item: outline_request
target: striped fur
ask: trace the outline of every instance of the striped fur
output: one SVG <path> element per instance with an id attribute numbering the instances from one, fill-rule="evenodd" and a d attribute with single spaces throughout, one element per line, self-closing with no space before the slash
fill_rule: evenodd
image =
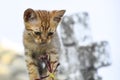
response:
<path id="1" fill-rule="evenodd" d="M 58 53 L 59 47 L 58 47 L 60 43 L 58 38 L 56 30 L 57 26 L 65 12 L 65 10 L 56 10 L 52 11 L 40 10 L 26 9 L 28 10 L 25 10 L 24 14 L 24 18 L 25 28 L 23 36 L 23 41 L 25 50 L 26 62 L 28 69 L 28 71 L 30 76 L 30 80 L 34 80 L 40 78 L 41 74 L 43 75 L 48 73 L 49 72 L 45 72 L 47 70 L 43 70 L 44 72 L 40 73 L 41 72 L 37 70 L 39 69 L 40 71 L 40 67 L 38 65 L 39 62 L 37 58 L 47 52 L 51 52 L 50 51 L 55 53 L 55 56 L 53 56 L 53 59 L 58 60 Z M 56 55 L 57 53 L 57 57 Z M 41 69 L 42 70 L 42 66 Z"/>

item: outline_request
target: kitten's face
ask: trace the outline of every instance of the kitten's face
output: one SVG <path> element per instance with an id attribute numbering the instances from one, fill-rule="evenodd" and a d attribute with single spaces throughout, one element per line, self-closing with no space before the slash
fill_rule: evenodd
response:
<path id="1" fill-rule="evenodd" d="M 36 42 L 34 43 L 41 44 L 45 44 L 51 42 L 51 40 L 54 35 L 56 31 L 57 26 L 60 21 L 62 16 L 64 15 L 65 11 L 66 10 L 56 10 L 49 12 L 51 11 L 39 10 L 38 10 L 29 9 L 25 10 L 24 14 L 24 18 L 25 28 L 28 32 L 29 30 L 29 35 L 33 37 L 30 38 L 34 38 L 32 39 Z"/>

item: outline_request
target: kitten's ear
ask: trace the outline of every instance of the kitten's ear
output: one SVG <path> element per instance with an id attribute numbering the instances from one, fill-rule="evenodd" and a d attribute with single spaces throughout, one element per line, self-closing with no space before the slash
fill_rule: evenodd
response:
<path id="1" fill-rule="evenodd" d="M 57 18 L 58 17 L 62 17 L 64 14 L 66 10 L 57 10 L 55 14 Z"/>
<path id="2" fill-rule="evenodd" d="M 56 10 L 55 13 L 54 19 L 53 20 L 58 22 L 62 19 L 60 18 L 63 17 L 64 13 L 65 15 L 66 10 Z"/>
<path id="3" fill-rule="evenodd" d="M 36 14 L 34 10 L 30 8 L 29 8 L 25 10 L 24 13 L 24 21 L 26 22 L 30 22 L 37 19 L 37 18 Z"/>

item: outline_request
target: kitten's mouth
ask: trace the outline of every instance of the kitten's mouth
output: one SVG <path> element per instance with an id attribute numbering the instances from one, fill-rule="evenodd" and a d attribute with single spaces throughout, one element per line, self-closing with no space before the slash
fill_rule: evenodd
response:
<path id="1" fill-rule="evenodd" d="M 50 43 L 48 41 L 44 41 L 39 44 L 43 46 Z"/>
<path id="2" fill-rule="evenodd" d="M 47 42 L 42 42 L 39 44 L 43 45 L 47 44 Z"/>

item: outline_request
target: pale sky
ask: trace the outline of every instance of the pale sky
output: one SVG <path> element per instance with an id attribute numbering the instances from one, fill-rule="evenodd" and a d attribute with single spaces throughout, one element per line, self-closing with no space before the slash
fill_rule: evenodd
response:
<path id="1" fill-rule="evenodd" d="M 18 46 L 23 48 L 22 43 L 22 33 L 24 29 L 23 20 L 23 14 L 24 10 L 28 8 L 39 9 L 51 10 L 56 9 L 66 9 L 66 14 L 70 14 L 72 13 L 85 11 L 89 13 L 90 17 L 90 25 L 92 32 L 94 42 L 95 41 L 100 41 L 105 40 L 109 41 L 109 42 L 111 49 L 111 57 L 112 65 L 109 67 L 103 68 L 99 70 L 99 74 L 103 77 L 103 80 L 120 80 L 119 73 L 120 75 L 120 69 L 119 71 L 120 65 L 120 35 L 119 37 L 120 31 L 120 0 L 1 0 L 0 3 L 0 41 L 2 41 L 4 42 L 8 40 L 9 41 L 17 44 Z"/>

